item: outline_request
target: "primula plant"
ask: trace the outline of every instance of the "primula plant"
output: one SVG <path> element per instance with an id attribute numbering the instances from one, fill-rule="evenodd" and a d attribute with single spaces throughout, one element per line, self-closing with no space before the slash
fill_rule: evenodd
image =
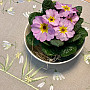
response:
<path id="1" fill-rule="evenodd" d="M 67 60 L 73 57 L 76 53 L 81 47 L 83 44 L 85 40 L 85 37 L 89 35 L 88 34 L 87 31 L 83 28 L 81 24 L 82 24 L 84 20 L 80 16 L 82 12 L 82 6 L 71 7 L 73 6 L 69 4 L 62 4 L 59 2 L 57 2 L 49 0 L 44 0 L 42 4 L 42 11 L 40 12 L 34 12 L 29 15 L 29 23 L 31 27 L 30 33 L 26 36 L 26 40 L 29 47 L 31 46 L 38 48 L 36 47 L 40 47 L 40 49 L 44 55 L 45 55 L 53 62 L 55 62 Z"/>

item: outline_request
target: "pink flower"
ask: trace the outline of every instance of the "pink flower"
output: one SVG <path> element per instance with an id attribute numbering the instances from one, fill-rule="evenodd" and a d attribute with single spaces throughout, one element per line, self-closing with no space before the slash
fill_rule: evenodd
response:
<path id="1" fill-rule="evenodd" d="M 55 31 L 55 33 L 56 39 L 60 39 L 62 41 L 66 41 L 70 39 L 68 38 L 72 38 L 74 36 L 75 32 L 73 29 L 74 27 L 75 26 L 66 19 L 61 19 L 58 27 L 54 27 Z"/>
<path id="2" fill-rule="evenodd" d="M 31 26 L 31 30 L 33 33 L 33 34 L 37 40 L 41 40 L 39 41 L 43 42 L 46 40 L 49 41 L 54 38 L 55 32 L 51 25 L 41 16 L 36 16 L 34 20 L 33 19 L 33 24 Z"/>
<path id="3" fill-rule="evenodd" d="M 74 26 L 79 19 L 79 16 L 76 14 L 70 14 L 66 17 L 68 21 L 69 20 L 73 25 L 74 23 Z"/>
<path id="4" fill-rule="evenodd" d="M 48 9 L 50 10 L 46 10 L 46 15 L 43 15 L 43 18 L 47 20 L 50 24 L 54 26 L 58 26 L 60 19 L 60 17 L 57 11 L 56 10 Z"/>
<path id="5" fill-rule="evenodd" d="M 60 10 L 59 15 L 60 13 L 60 17 L 65 17 L 69 15 L 71 13 L 76 13 L 76 10 L 72 8 L 72 5 L 68 4 L 62 4 L 58 2 L 56 2 L 56 6 L 55 4 L 56 9 Z"/>

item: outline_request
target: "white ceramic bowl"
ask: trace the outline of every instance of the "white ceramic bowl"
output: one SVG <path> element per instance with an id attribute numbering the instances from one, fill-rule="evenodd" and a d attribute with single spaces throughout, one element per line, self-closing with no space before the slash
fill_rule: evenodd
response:
<path id="1" fill-rule="evenodd" d="M 24 42 L 26 47 L 30 54 L 38 60 L 47 64 L 61 64 L 66 63 L 73 60 L 74 59 L 79 55 L 83 48 L 84 44 L 82 46 L 80 50 L 79 48 L 79 50 L 73 58 L 69 59 L 66 61 L 53 63 L 46 61 L 43 60 L 34 55 L 30 49 L 28 47 L 26 41 L 26 36 L 29 34 L 30 30 L 30 26 L 31 25 L 27 24 L 24 32 Z"/>

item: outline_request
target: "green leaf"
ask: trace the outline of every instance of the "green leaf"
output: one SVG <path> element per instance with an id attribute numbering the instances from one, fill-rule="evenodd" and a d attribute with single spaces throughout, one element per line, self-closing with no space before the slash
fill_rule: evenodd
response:
<path id="1" fill-rule="evenodd" d="M 39 40 L 35 39 L 32 32 L 30 32 L 26 37 L 26 41 L 28 45 L 29 46 L 33 46 L 31 45 L 35 46 L 39 44 L 41 42 Z"/>
<path id="2" fill-rule="evenodd" d="M 24 76 L 25 69 L 27 65 L 27 57 L 26 55 L 26 60 L 23 66 L 22 71 L 22 76 Z"/>
<path id="3" fill-rule="evenodd" d="M 65 43 L 60 40 L 53 39 L 55 40 L 51 40 L 50 43 L 55 46 L 60 47 L 58 46 L 63 46 L 64 44 Z"/>
<path id="4" fill-rule="evenodd" d="M 81 37 L 81 35 L 80 34 L 76 34 L 74 37 L 67 41 L 69 43 L 75 42 L 76 41 L 80 39 Z"/>
<path id="5" fill-rule="evenodd" d="M 78 10 L 77 15 L 80 16 L 82 12 L 82 6 L 76 6 L 75 8 Z"/>
<path id="6" fill-rule="evenodd" d="M 5 69 L 7 67 L 9 59 L 9 55 L 7 53 L 7 57 L 5 63 Z"/>
<path id="7" fill-rule="evenodd" d="M 87 36 L 88 36 L 88 32 L 83 28 L 81 27 L 76 33 L 80 34 L 83 39 Z"/>
<path id="8" fill-rule="evenodd" d="M 74 43 L 79 47 L 81 47 L 82 43 L 83 44 L 85 40 L 85 38 L 81 38 Z"/>
<path id="9" fill-rule="evenodd" d="M 29 75 L 33 70 L 32 68 L 29 72 L 28 70 L 28 72 L 25 76 L 25 77 Z"/>
<path id="10" fill-rule="evenodd" d="M 84 19 L 83 18 L 79 18 L 78 22 L 75 24 L 74 29 L 76 31 L 78 31 L 80 29 L 81 25 L 84 21 Z"/>
<path id="11" fill-rule="evenodd" d="M 41 16 L 43 14 L 39 12 L 33 12 L 35 13 L 31 13 L 29 16 L 29 24 L 32 25 L 33 23 L 33 19 L 35 19 L 35 16 Z"/>
<path id="12" fill-rule="evenodd" d="M 5 67 L 4 66 L 0 61 L 0 65 L 2 68 L 3 71 Z"/>
<path id="13" fill-rule="evenodd" d="M 46 12 L 44 11 L 51 9 L 55 9 L 54 4 L 52 1 L 53 0 L 44 0 L 42 4 L 42 8 L 44 13 Z"/>
<path id="14" fill-rule="evenodd" d="M 63 48 L 62 49 L 60 53 L 61 57 L 66 57 L 71 55 L 75 53 L 76 53 L 77 49 L 77 47 L 73 45 L 69 45 L 71 46 L 67 46 Z"/>
<path id="15" fill-rule="evenodd" d="M 11 62 L 5 69 L 5 71 L 8 71 L 11 67 L 15 59 L 15 57 Z"/>
<path id="16" fill-rule="evenodd" d="M 56 54 L 55 55 L 55 50 L 51 47 L 50 46 L 42 45 L 41 49 L 42 47 L 42 52 L 48 56 L 55 56 Z"/>
<path id="17" fill-rule="evenodd" d="M 41 69 L 43 68 L 41 67 L 33 73 L 30 77 L 31 78 L 35 76 L 40 70 Z"/>
<path id="18" fill-rule="evenodd" d="M 42 76 L 44 77 L 39 77 L 32 80 L 32 82 L 40 80 L 48 77 L 49 76 Z"/>
<path id="19" fill-rule="evenodd" d="M 48 41 L 45 41 L 42 43 L 48 46 L 52 46 L 51 45 Z"/>

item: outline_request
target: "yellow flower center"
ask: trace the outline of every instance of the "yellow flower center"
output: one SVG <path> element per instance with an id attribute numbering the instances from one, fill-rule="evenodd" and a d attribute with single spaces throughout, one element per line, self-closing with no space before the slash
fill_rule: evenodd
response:
<path id="1" fill-rule="evenodd" d="M 59 31 L 64 34 L 67 32 L 68 32 L 67 29 L 67 27 L 64 27 L 64 24 L 62 27 L 58 27 L 60 28 Z"/>
<path id="2" fill-rule="evenodd" d="M 47 34 L 48 32 L 48 28 L 49 30 L 48 24 L 42 23 L 44 24 L 39 24 L 41 25 L 40 28 L 42 33 L 46 32 Z"/>
<path id="3" fill-rule="evenodd" d="M 68 18 L 68 20 L 72 22 L 73 21 L 72 18 Z"/>
<path id="4" fill-rule="evenodd" d="M 53 22 L 55 21 L 55 18 L 51 16 L 48 18 L 50 24 L 50 22 Z"/>
<path id="5" fill-rule="evenodd" d="M 62 6 L 62 9 L 63 7 L 65 11 L 70 11 L 70 6 L 69 8 L 66 4 L 66 6 Z"/>

